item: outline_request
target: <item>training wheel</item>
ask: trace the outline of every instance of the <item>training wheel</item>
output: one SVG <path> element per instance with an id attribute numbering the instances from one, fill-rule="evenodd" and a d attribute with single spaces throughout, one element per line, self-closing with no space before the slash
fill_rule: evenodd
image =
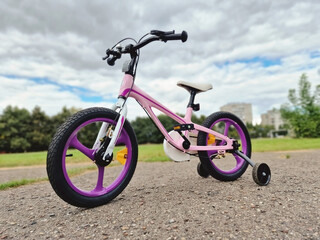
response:
<path id="1" fill-rule="evenodd" d="M 206 172 L 208 171 L 206 171 L 200 161 L 197 166 L 197 171 L 200 176 L 204 178 L 208 178 L 209 177 L 209 173 Z"/>
<path id="2" fill-rule="evenodd" d="M 256 163 L 253 168 L 252 173 L 253 179 L 257 184 L 261 186 L 265 186 L 269 184 L 271 177 L 271 171 L 269 167 L 266 163 Z"/>

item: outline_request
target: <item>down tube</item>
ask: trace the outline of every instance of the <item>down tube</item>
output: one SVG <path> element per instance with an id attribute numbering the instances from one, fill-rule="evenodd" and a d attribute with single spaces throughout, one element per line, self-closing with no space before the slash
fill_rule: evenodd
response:
<path id="1" fill-rule="evenodd" d="M 184 119 L 179 116 L 175 114 L 150 96 L 134 85 L 130 93 L 130 97 L 131 97 L 137 100 L 141 105 L 148 113 L 151 118 L 157 126 L 168 142 L 172 144 L 176 147 L 182 150 L 184 150 L 180 144 L 177 144 L 169 135 L 167 131 L 152 110 L 152 108 L 156 108 L 157 109 L 175 121 L 180 124 L 185 124 L 186 122 Z"/>

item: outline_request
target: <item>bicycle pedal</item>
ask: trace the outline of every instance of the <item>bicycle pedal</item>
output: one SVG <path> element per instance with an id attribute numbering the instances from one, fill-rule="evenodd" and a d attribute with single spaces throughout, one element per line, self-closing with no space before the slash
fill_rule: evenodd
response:
<path id="1" fill-rule="evenodd" d="M 176 131 L 189 131 L 194 130 L 194 124 L 181 124 L 174 126 L 173 130 L 174 129 Z"/>

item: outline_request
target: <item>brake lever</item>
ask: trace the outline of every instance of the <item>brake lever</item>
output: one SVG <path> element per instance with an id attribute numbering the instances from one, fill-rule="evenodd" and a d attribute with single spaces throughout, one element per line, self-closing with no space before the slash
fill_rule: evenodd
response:
<path id="1" fill-rule="evenodd" d="M 112 50 L 108 49 L 106 51 L 106 55 L 107 56 L 103 57 L 102 58 L 103 61 L 107 59 L 108 57 L 109 59 L 110 53 Z"/>

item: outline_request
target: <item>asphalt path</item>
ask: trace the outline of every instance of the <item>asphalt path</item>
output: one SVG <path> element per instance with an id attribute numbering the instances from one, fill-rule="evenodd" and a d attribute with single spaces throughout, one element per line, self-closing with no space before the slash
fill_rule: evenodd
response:
<path id="1" fill-rule="evenodd" d="M 127 188 L 115 200 L 103 206 L 91 209 L 84 209 L 71 206 L 59 199 L 47 181 L 6 190 L 0 192 L 0 239 L 184 239 L 320 239 L 320 156 L 320 150 L 262 153 L 253 153 L 253 160 L 268 163 L 272 172 L 271 183 L 265 187 L 261 187 L 253 183 L 250 166 L 242 177 L 233 182 L 221 182 L 211 178 L 204 179 L 198 176 L 196 169 L 198 160 L 180 163 L 169 162 L 159 163 L 138 163 L 136 171 Z M 46 175 L 44 166 L 31 168 L 5 169 L 0 170 L 1 182 L 21 177 L 42 177 Z M 91 172 L 78 176 L 79 180 L 90 179 Z"/>

